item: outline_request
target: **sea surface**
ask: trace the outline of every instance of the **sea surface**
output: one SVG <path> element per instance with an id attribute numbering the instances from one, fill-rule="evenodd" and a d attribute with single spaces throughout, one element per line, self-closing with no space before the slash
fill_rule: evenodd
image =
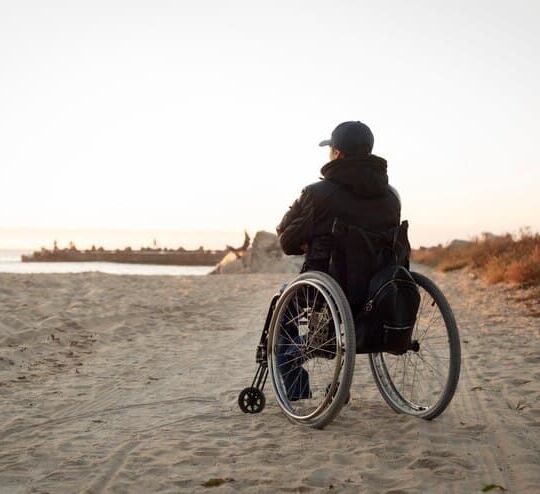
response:
<path id="1" fill-rule="evenodd" d="M 211 266 L 172 266 L 140 264 L 130 264 L 99 262 L 37 262 L 25 263 L 21 262 L 21 255 L 26 254 L 31 254 L 31 251 L 19 250 L 0 250 L 0 273 L 71 273 L 98 272 L 121 275 L 206 275 L 214 268 Z"/>

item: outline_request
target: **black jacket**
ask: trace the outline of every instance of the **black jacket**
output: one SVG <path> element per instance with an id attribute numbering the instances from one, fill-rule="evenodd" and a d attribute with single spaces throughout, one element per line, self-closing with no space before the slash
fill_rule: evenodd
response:
<path id="1" fill-rule="evenodd" d="M 388 185 L 387 166 L 386 160 L 374 155 L 369 155 L 364 157 L 337 159 L 326 164 L 321 170 L 323 179 L 304 188 L 300 196 L 292 205 L 277 228 L 281 247 L 286 254 L 293 255 L 306 254 L 306 263 L 304 270 L 313 269 L 325 271 L 330 253 L 332 224 L 335 218 L 339 218 L 347 224 L 357 226 L 372 232 L 378 232 L 400 225 L 400 202 L 396 191 Z"/>

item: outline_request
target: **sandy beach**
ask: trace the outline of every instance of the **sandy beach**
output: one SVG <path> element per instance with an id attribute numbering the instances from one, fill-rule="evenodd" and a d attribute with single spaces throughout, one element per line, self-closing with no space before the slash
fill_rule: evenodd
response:
<path id="1" fill-rule="evenodd" d="M 392 412 L 378 393 L 365 356 L 358 356 L 351 402 L 323 432 L 289 424 L 276 405 L 270 385 L 266 387 L 267 407 L 261 415 L 245 415 L 237 408 L 238 391 L 250 384 L 255 367 L 254 354 L 270 297 L 279 286 L 293 276 L 280 274 L 176 277 L 168 276 L 118 276 L 94 273 L 55 275 L 0 274 L 0 493 L 117 492 L 280 492 L 473 493 L 495 484 L 491 492 L 537 493 L 540 476 L 540 319 L 530 316 L 525 306 L 510 300 L 513 291 L 501 286 L 489 287 L 463 273 L 440 274 L 420 267 L 441 286 L 453 306 L 461 333 L 463 358 L 461 379 L 455 399 L 443 415 L 431 423 Z M 203 485 L 211 479 L 221 479 L 219 487 Z"/>

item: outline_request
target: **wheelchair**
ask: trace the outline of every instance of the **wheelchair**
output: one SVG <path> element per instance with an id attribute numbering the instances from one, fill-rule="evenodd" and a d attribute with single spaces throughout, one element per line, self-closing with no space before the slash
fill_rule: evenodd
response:
<path id="1" fill-rule="evenodd" d="M 447 408 L 456 390 L 459 379 L 461 356 L 458 328 L 449 303 L 434 282 L 420 273 L 410 272 L 420 294 L 420 303 L 408 347 L 399 351 L 386 348 L 383 343 L 374 344 L 366 341 L 351 308 L 348 298 L 335 278 L 324 272 L 308 271 L 299 275 L 288 284 L 283 286 L 272 298 L 256 353 L 257 370 L 251 385 L 240 392 L 237 403 L 244 413 L 259 413 L 264 409 L 266 400 L 263 390 L 269 375 L 278 405 L 287 418 L 295 424 L 321 429 L 332 421 L 348 401 L 357 354 L 367 354 L 375 383 L 387 404 L 395 411 L 428 420 L 436 418 Z"/>

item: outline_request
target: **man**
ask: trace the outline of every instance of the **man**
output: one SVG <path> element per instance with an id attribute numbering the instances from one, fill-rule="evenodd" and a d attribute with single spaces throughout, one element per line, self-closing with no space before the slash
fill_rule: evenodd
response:
<path id="1" fill-rule="evenodd" d="M 358 121 L 349 121 L 340 124 L 333 131 L 330 139 L 321 142 L 319 146 L 330 146 L 330 161 L 320 169 L 323 179 L 304 188 L 300 196 L 293 204 L 283 218 L 277 229 L 281 246 L 284 252 L 289 255 L 306 254 L 305 261 L 302 271 L 315 270 L 328 272 L 338 280 L 344 289 L 354 314 L 364 301 L 371 266 L 366 267 L 365 262 L 371 263 L 370 257 L 355 248 L 352 256 L 354 267 L 349 266 L 347 255 L 343 255 L 341 263 L 335 261 L 336 256 L 336 219 L 343 224 L 361 228 L 366 231 L 366 238 L 373 233 L 382 232 L 400 226 L 400 202 L 398 193 L 388 185 L 387 164 L 384 159 L 372 154 L 374 138 L 368 126 Z M 310 398 L 311 394 L 308 373 L 303 367 L 299 352 L 305 341 L 305 336 L 300 335 L 294 323 L 285 323 L 285 330 L 288 340 L 283 342 L 282 349 L 277 352 L 277 359 L 291 401 Z M 356 270 L 360 273 L 350 273 Z"/>
<path id="2" fill-rule="evenodd" d="M 347 224 L 358 226 L 370 232 L 378 232 L 399 226 L 401 205 L 398 193 L 388 184 L 387 163 L 384 159 L 372 154 L 374 138 L 368 126 L 358 121 L 349 121 L 339 124 L 333 131 L 330 139 L 321 142 L 319 146 L 330 146 L 330 161 L 320 169 L 323 179 L 304 188 L 299 198 L 295 201 L 278 226 L 277 231 L 283 251 L 289 255 L 307 254 L 303 271 L 318 270 L 327 272 L 332 246 L 332 227 L 336 217 Z"/>

